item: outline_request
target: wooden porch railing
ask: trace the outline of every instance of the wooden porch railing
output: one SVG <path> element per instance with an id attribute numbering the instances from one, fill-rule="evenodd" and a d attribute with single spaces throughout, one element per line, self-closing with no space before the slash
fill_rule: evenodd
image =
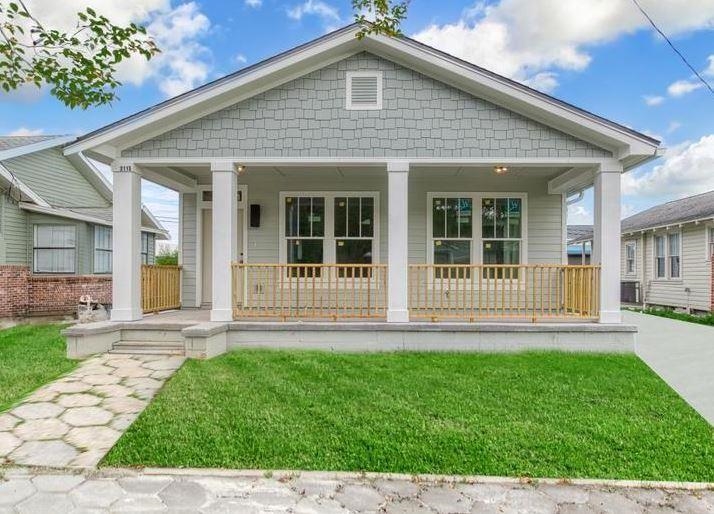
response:
<path id="1" fill-rule="evenodd" d="M 259 264 L 232 263 L 233 289 L 233 305 L 234 317 L 297 319 L 322 319 L 381 318 L 386 316 L 387 294 L 387 265 L 367 265 L 353 264 L 347 265 Z"/>
<path id="2" fill-rule="evenodd" d="M 141 285 L 142 297 L 142 309 L 144 313 L 148 313 L 180 308 L 181 304 L 180 300 L 181 266 L 161 265 L 142 265 Z"/>
<path id="3" fill-rule="evenodd" d="M 409 266 L 409 309 L 411 319 L 429 319 L 435 321 L 442 319 L 456 319 L 471 321 L 495 319 L 530 321 L 564 319 L 596 319 L 599 314 L 599 266 L 543 265 L 417 265 Z"/>

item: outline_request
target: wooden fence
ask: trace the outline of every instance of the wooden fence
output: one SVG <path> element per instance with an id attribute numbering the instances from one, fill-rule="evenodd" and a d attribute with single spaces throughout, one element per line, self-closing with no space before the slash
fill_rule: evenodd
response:
<path id="1" fill-rule="evenodd" d="M 181 304 L 180 300 L 181 266 L 161 265 L 142 265 L 141 285 L 142 297 L 142 309 L 144 313 L 155 312 L 180 308 Z"/>

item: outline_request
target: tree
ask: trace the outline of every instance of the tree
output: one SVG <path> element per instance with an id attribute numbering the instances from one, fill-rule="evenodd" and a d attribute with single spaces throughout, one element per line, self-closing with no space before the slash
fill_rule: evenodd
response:
<path id="1" fill-rule="evenodd" d="M 178 249 L 173 249 L 166 247 L 161 248 L 155 258 L 155 263 L 158 265 L 178 265 Z"/>
<path id="2" fill-rule="evenodd" d="M 32 14 L 21 0 L 17 2 L 0 0 L 0 87 L 7 92 L 26 84 L 33 84 L 38 87 L 49 85 L 51 94 L 70 107 L 86 108 L 110 103 L 117 98 L 117 88 L 122 84 L 116 77 L 117 66 L 124 60 L 136 55 L 150 59 L 160 51 L 157 45 L 146 33 L 146 29 L 133 23 L 124 27 L 112 24 L 109 19 L 89 8 L 77 14 L 76 26 L 69 33 L 56 28 L 46 27 Z"/>
<path id="3" fill-rule="evenodd" d="M 361 39 L 370 34 L 379 34 L 394 37 L 401 35 L 400 25 L 406 18 L 408 7 L 411 0 L 352 0 L 352 4 L 355 11 L 355 20 L 362 27 L 357 34 L 357 38 Z"/>

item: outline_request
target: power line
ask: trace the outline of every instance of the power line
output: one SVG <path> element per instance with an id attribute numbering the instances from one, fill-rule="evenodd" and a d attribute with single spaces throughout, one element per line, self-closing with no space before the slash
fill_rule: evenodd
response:
<path id="1" fill-rule="evenodd" d="M 632 0 L 635 5 L 652 26 L 663 38 L 684 63 L 696 76 L 709 91 L 714 95 L 714 90 L 712 87 L 690 63 L 684 55 L 679 51 L 668 37 L 657 25 L 640 4 L 638 0 Z"/>

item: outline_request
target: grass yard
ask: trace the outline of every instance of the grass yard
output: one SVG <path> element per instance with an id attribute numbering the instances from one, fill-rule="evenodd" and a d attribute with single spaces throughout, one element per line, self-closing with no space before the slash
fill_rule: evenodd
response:
<path id="1" fill-rule="evenodd" d="M 0 413 L 42 385 L 71 370 L 76 366 L 76 362 L 66 358 L 65 339 L 59 334 L 66 325 L 56 324 L 43 324 L 39 325 L 21 325 L 0 331 Z"/>
<path id="2" fill-rule="evenodd" d="M 648 308 L 646 309 L 630 309 L 636 312 L 663 317 L 677 320 L 690 322 L 705 325 L 714 326 L 714 313 L 694 315 L 675 311 L 670 309 L 656 308 Z"/>
<path id="3" fill-rule="evenodd" d="M 421 353 L 353 354 L 258 350 L 233 352 L 210 361 L 188 361 L 104 459 L 103 465 L 206 467 L 472 474 L 548 477 L 589 477 L 630 479 L 714 481 L 714 430 L 635 356 L 557 353 L 485 354 Z"/>

